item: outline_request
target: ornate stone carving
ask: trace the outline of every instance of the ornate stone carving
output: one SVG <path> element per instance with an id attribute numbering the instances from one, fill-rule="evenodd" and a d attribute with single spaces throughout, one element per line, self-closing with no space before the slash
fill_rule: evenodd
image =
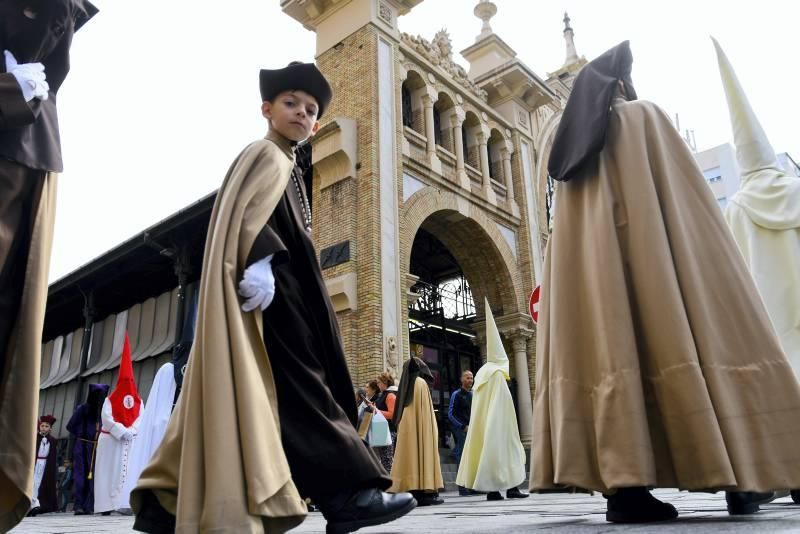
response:
<path id="1" fill-rule="evenodd" d="M 379 17 L 389 24 L 392 25 L 392 12 L 390 7 L 383 2 L 379 2 Z"/>
<path id="2" fill-rule="evenodd" d="M 452 56 L 452 45 L 448 32 L 443 29 L 438 32 L 431 42 L 420 36 L 413 36 L 404 32 L 400 35 L 402 42 L 421 55 L 432 64 L 439 67 L 452 77 L 454 81 L 484 101 L 488 98 L 487 92 L 480 88 L 470 80 L 464 68 L 454 62 Z"/>

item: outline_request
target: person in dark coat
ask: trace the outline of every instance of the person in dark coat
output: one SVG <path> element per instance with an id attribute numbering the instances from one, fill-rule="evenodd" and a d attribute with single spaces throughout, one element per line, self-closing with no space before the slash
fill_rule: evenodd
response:
<path id="1" fill-rule="evenodd" d="M 56 107 L 56 95 L 69 70 L 69 52 L 73 34 L 98 11 L 87 0 L 1 0 L 0 5 L 0 229 L 0 386 L 0 434 L 19 437 L 0 441 L 0 533 L 12 529 L 30 509 L 34 458 L 35 436 L 31 429 L 36 422 L 42 335 L 55 210 L 56 174 L 62 170 L 61 152 Z"/>
<path id="2" fill-rule="evenodd" d="M 57 442 L 50 434 L 51 428 L 57 419 L 51 415 L 44 415 L 39 418 L 34 471 L 34 482 L 32 498 L 32 508 L 28 515 L 32 516 L 57 510 L 56 482 L 57 466 Z"/>
<path id="3" fill-rule="evenodd" d="M 75 438 L 73 453 L 73 471 L 74 511 L 75 515 L 89 514 L 93 513 L 94 507 L 93 472 L 96 455 L 97 442 L 101 427 L 101 410 L 109 389 L 109 385 L 101 384 L 90 384 L 86 402 L 78 406 L 67 425 L 67 429 Z"/>

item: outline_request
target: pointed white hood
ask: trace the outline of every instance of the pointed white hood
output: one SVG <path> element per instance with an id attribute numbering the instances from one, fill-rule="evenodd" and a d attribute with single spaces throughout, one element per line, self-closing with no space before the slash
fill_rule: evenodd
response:
<path id="1" fill-rule="evenodd" d="M 742 208 L 755 224 L 772 230 L 782 230 L 800 227 L 800 179 L 786 174 L 779 164 L 774 151 L 739 82 L 732 65 L 716 40 L 712 37 L 717 55 L 720 73 L 728 104 L 733 133 L 741 175 L 741 190 L 732 197 L 731 202 Z"/>
<path id="2" fill-rule="evenodd" d="M 496 372 L 502 372 L 506 380 L 510 379 L 509 365 L 509 361 L 488 302 L 485 298 L 484 306 L 486 326 L 487 362 L 483 365 L 475 376 L 473 389 L 477 389 L 488 381 L 489 377 Z"/>

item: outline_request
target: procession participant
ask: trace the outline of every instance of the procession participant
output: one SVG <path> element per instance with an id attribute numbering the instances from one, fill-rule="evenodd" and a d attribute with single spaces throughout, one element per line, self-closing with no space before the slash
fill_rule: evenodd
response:
<path id="1" fill-rule="evenodd" d="M 87 0 L 2 0 L 0 7 L 0 435 L 17 437 L 0 441 L 0 533 L 10 530 L 29 512 L 33 485 L 35 436 L 31 431 L 37 417 L 41 355 L 41 344 L 54 220 L 56 173 L 63 171 L 56 108 L 56 95 L 69 70 L 69 51 L 73 34 L 98 11 Z"/>
<path id="2" fill-rule="evenodd" d="M 295 149 L 319 129 L 319 120 L 333 96 L 328 82 L 314 64 L 295 62 L 282 69 L 261 71 L 262 114 L 270 125 L 268 136 L 247 146 L 234 162 L 219 191 L 209 225 L 200 284 L 195 338 L 180 396 L 163 441 L 131 496 L 136 517 L 135 528 L 146 532 L 215 530 L 280 533 L 301 523 L 308 509 L 301 497 L 310 497 L 328 521 L 328 533 L 346 532 L 391 521 L 409 512 L 416 504 L 411 494 L 390 495 L 381 491 L 391 485 L 384 470 L 356 433 L 356 405 L 335 315 L 319 266 L 310 231 L 311 213 L 300 168 L 295 166 Z"/>
<path id="3" fill-rule="evenodd" d="M 131 451 L 135 448 L 141 418 L 145 405 L 138 393 L 134 377 L 129 339 L 126 332 L 116 387 L 110 395 L 105 399 L 101 413 L 102 425 L 97 446 L 96 467 L 99 474 L 94 476 L 94 513 L 117 511 L 129 512 L 130 508 L 129 498 L 130 494 L 127 482 L 129 474 Z"/>
<path id="4" fill-rule="evenodd" d="M 548 166 L 550 176 L 560 181 L 555 194 L 555 219 L 546 254 L 538 332 L 531 490 L 549 490 L 568 487 L 599 491 L 608 496 L 606 519 L 613 522 L 642 522 L 674 519 L 676 508 L 653 497 L 648 488 L 677 488 L 685 490 L 732 490 L 727 506 L 730 513 L 753 513 L 774 488 L 800 487 L 800 389 L 749 273 L 710 190 L 692 154 L 665 114 L 655 104 L 637 100 L 630 78 L 632 58 L 627 40 L 585 66 L 578 76 L 556 134 Z"/>
<path id="5" fill-rule="evenodd" d="M 507 498 L 524 498 L 529 497 L 517 488 L 526 478 L 526 454 L 520 438 L 514 403 L 507 382 L 510 378 L 509 361 L 502 343 L 488 300 L 485 299 L 486 340 L 487 344 L 486 351 L 487 360 L 474 377 L 470 418 L 471 429 L 467 435 L 455 483 L 460 487 L 487 493 L 487 501 L 502 500 L 501 490 L 505 490 Z"/>
<path id="6" fill-rule="evenodd" d="M 394 411 L 393 421 L 397 430 L 397 440 L 391 474 L 392 482 L 391 492 L 409 491 L 414 495 L 420 506 L 437 505 L 444 503 L 438 492 L 444 487 L 438 449 L 438 429 L 429 386 L 433 381 L 433 375 L 424 361 L 415 356 L 404 363 Z"/>
<path id="7" fill-rule="evenodd" d="M 101 384 L 89 384 L 88 388 L 87 401 L 78 406 L 67 424 L 67 429 L 75 438 L 72 457 L 73 461 L 73 475 L 74 515 L 92 514 L 94 510 L 94 487 L 95 465 L 97 450 L 97 443 L 102 424 L 101 417 L 102 408 L 109 389 L 109 385 Z"/>
<path id="8" fill-rule="evenodd" d="M 57 460 L 57 442 L 50 434 L 51 429 L 56 420 L 54 416 L 48 414 L 39 417 L 38 430 L 32 499 L 32 507 L 29 513 L 31 516 L 58 510 L 56 490 Z"/>

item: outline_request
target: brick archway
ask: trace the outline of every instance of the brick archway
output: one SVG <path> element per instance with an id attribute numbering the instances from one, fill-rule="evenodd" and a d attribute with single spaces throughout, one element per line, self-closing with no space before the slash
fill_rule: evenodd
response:
<path id="1" fill-rule="evenodd" d="M 496 314 L 503 315 L 524 311 L 526 304 L 520 290 L 522 286 L 516 260 L 511 249 L 495 223 L 479 208 L 456 194 L 426 186 L 416 193 L 404 203 L 401 215 L 403 226 L 401 237 L 401 271 L 408 274 L 414 237 L 422 226 L 445 245 L 461 267 L 471 287 L 479 315 L 483 315 L 483 297 L 487 297 Z"/>

